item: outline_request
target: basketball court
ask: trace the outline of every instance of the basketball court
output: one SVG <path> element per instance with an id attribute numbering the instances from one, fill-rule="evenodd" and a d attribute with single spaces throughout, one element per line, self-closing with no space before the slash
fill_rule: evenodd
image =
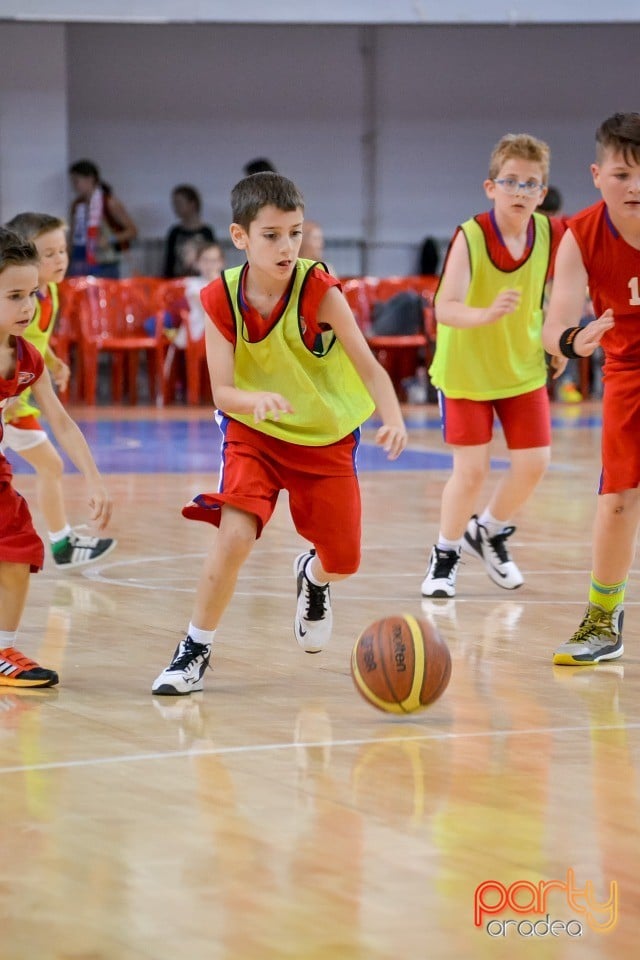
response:
<path id="1" fill-rule="evenodd" d="M 623 659 L 589 668 L 553 667 L 550 654 L 575 630 L 585 607 L 599 459 L 599 404 L 554 408 L 554 463 L 517 523 L 512 552 L 525 576 L 525 586 L 510 593 L 492 584 L 479 561 L 468 557 L 460 570 L 456 600 L 421 601 L 420 586 L 438 523 L 440 495 L 450 466 L 434 406 L 407 408 L 410 448 L 392 465 L 373 446 L 374 426 L 365 427 L 359 463 L 364 509 L 363 562 L 358 575 L 333 587 L 334 635 L 329 649 L 314 657 L 300 651 L 292 634 L 295 594 L 291 562 L 301 550 L 284 498 L 241 575 L 238 590 L 220 628 L 205 691 L 185 698 L 152 697 L 150 689 L 188 624 L 195 583 L 212 528 L 182 519 L 179 508 L 197 492 L 216 489 L 219 440 L 210 409 L 75 410 L 116 502 L 111 533 L 120 543 L 103 564 L 62 575 L 48 558 L 44 572 L 33 578 L 19 646 L 61 676 L 59 688 L 36 691 L 0 690 L 1 960 L 374 960 L 521 957 L 591 960 L 635 958 L 639 927 L 640 613 L 635 569 L 628 589 L 626 651 Z M 368 623 L 404 611 L 434 622 L 450 647 L 453 667 L 448 689 L 426 712 L 399 717 L 373 709 L 355 690 L 348 668 L 354 640 Z M 70 517 L 78 524 L 86 516 L 81 478 L 71 473 L 65 480 Z M 16 485 L 34 505 L 34 475 L 16 471 Z M 501 438 L 496 440 L 494 466 L 506 466 Z"/>

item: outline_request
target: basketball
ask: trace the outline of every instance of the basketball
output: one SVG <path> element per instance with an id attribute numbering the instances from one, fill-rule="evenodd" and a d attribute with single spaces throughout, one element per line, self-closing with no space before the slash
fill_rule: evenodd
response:
<path id="1" fill-rule="evenodd" d="M 354 646 L 351 659 L 351 673 L 357 690 L 368 703 L 385 712 L 400 714 L 413 713 L 424 709 L 440 697 L 448 685 L 451 673 L 451 659 L 448 647 L 434 626 L 427 621 L 404 614 L 384 618 L 369 625 L 359 636 Z"/>

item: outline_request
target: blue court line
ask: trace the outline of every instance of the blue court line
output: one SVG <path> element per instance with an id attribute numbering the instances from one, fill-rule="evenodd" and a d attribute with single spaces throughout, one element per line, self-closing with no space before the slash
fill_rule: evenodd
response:
<path id="1" fill-rule="evenodd" d="M 140 419 L 130 420 L 78 421 L 101 471 L 107 474 L 200 473 L 217 474 L 220 463 L 220 433 L 213 419 L 164 421 Z M 388 461 L 383 450 L 368 442 L 362 442 L 358 454 L 358 472 L 451 470 L 452 458 L 447 451 L 418 450 L 406 449 L 397 461 Z M 440 429 L 439 417 L 435 413 L 429 416 L 413 416 L 406 419 L 408 429 Z M 592 417 L 565 420 L 561 417 L 555 421 L 555 426 L 590 427 L 599 425 L 599 419 Z M 15 474 L 32 473 L 32 468 L 13 451 L 6 452 Z M 508 462 L 505 458 L 494 458 L 491 465 L 495 469 L 506 469 Z M 76 472 L 74 468 L 63 454 L 66 472 Z M 365 426 L 375 429 L 381 423 L 373 418 Z"/>

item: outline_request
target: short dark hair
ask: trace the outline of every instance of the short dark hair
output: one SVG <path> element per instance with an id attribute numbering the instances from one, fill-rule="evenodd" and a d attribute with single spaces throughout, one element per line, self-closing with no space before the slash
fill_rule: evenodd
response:
<path id="1" fill-rule="evenodd" d="M 172 189 L 172 196 L 179 194 L 181 195 L 195 206 L 199 214 L 200 210 L 201 212 L 202 203 L 199 191 L 193 186 L 189 184 L 179 184 Z"/>
<path id="2" fill-rule="evenodd" d="M 247 176 L 258 173 L 269 172 L 277 172 L 276 167 L 266 158 L 262 157 L 258 157 L 246 163 L 244 167 L 244 172 Z"/>
<path id="3" fill-rule="evenodd" d="M 561 210 L 563 203 L 563 199 L 560 191 L 556 186 L 548 185 L 547 193 L 542 202 L 538 207 L 538 211 L 551 215 L 557 214 Z"/>
<path id="4" fill-rule="evenodd" d="M 39 259 L 35 245 L 29 240 L 23 238 L 15 232 L 4 227 L 0 227 L 0 273 L 10 266 L 38 265 Z"/>
<path id="5" fill-rule="evenodd" d="M 94 179 L 98 182 L 100 181 L 100 171 L 96 164 L 87 159 L 82 159 L 72 164 L 69 168 L 69 174 L 95 178 Z"/>
<path id="6" fill-rule="evenodd" d="M 25 212 L 15 215 L 11 220 L 7 222 L 6 227 L 13 231 L 25 240 L 34 240 L 46 233 L 59 229 L 66 229 L 66 222 L 60 218 L 51 215 L 32 212 Z"/>
<path id="7" fill-rule="evenodd" d="M 262 208 L 269 206 L 273 206 L 282 211 L 294 211 L 299 208 L 304 212 L 304 199 L 300 191 L 292 181 L 276 173 L 267 172 L 250 175 L 244 178 L 236 184 L 231 193 L 231 201 L 233 222 L 247 230 Z"/>
<path id="8" fill-rule="evenodd" d="M 596 132 L 596 154 L 597 162 L 601 162 L 606 149 L 621 153 L 626 163 L 640 163 L 640 113 L 634 112 L 616 113 L 603 122 Z"/>

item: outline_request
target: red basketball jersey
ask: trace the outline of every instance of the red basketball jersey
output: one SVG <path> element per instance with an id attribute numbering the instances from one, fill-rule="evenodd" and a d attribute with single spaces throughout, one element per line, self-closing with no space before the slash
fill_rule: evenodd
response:
<path id="1" fill-rule="evenodd" d="M 38 380 L 44 369 L 44 360 L 36 348 L 22 337 L 16 337 L 15 371 L 11 379 L 0 378 L 0 441 L 3 435 L 1 411 L 8 399 L 20 394 Z M 0 453 L 0 479 L 6 479 L 11 477 L 11 472 L 5 457 Z"/>
<path id="2" fill-rule="evenodd" d="M 640 357 L 640 250 L 633 248 L 621 237 L 611 221 L 605 202 L 601 201 L 570 218 L 569 228 L 577 241 L 588 276 L 589 289 L 597 318 L 609 307 L 614 311 L 615 326 L 603 336 L 602 345 L 608 361 L 636 366 Z"/>

